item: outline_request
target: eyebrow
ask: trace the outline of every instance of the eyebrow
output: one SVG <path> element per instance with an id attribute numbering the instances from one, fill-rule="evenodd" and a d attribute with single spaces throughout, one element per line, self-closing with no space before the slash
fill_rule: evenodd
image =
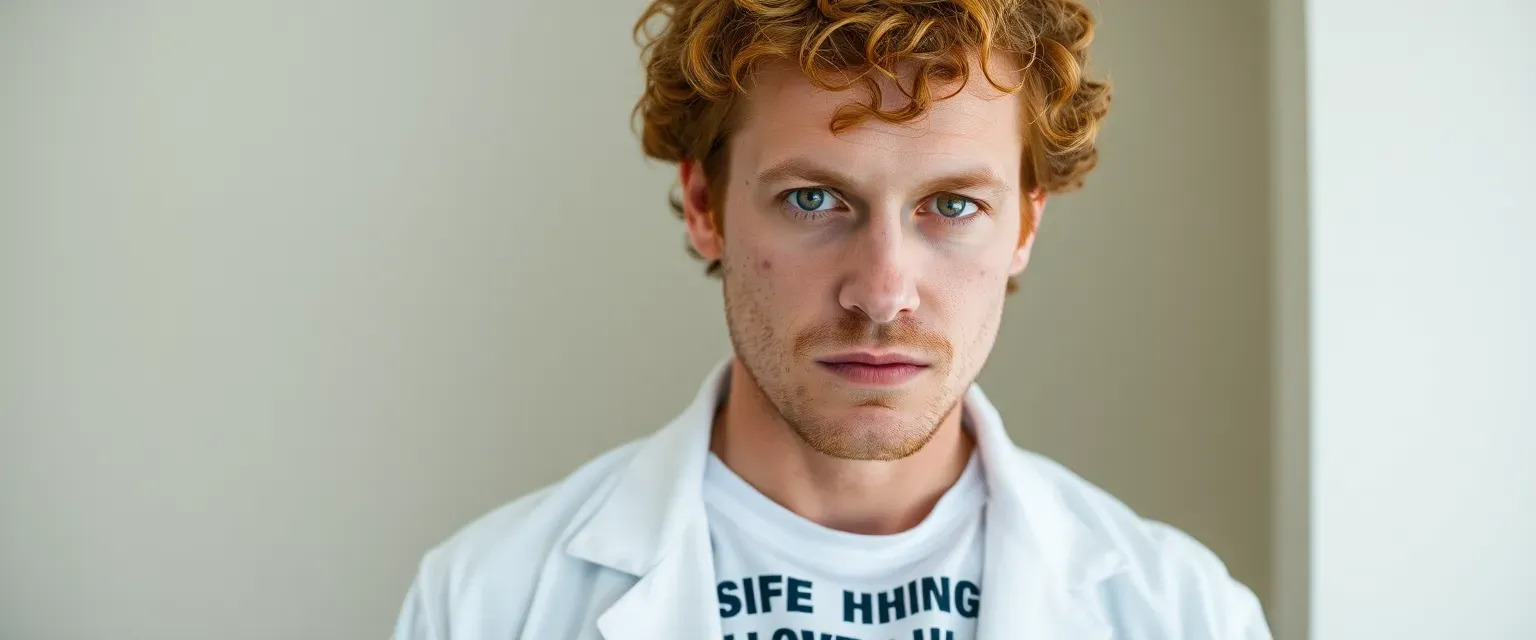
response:
<path id="1" fill-rule="evenodd" d="M 759 173 L 757 178 L 760 183 L 769 185 L 798 180 L 808 181 L 845 191 L 855 182 L 845 174 L 805 158 L 795 157 L 778 163 Z M 941 176 L 922 182 L 918 192 L 925 195 L 940 192 L 951 192 L 972 189 L 984 190 L 989 198 L 999 198 L 1009 191 L 1007 184 L 993 172 L 984 166 L 974 166 L 954 173 Z"/>

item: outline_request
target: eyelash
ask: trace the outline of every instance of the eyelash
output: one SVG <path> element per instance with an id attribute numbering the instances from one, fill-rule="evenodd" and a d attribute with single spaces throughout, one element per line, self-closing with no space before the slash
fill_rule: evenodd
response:
<path id="1" fill-rule="evenodd" d="M 841 197 L 833 188 L 816 186 L 790 189 L 778 195 L 778 200 L 782 208 L 796 219 L 805 220 L 816 220 L 824 217 L 831 212 L 826 211 L 814 212 L 806 211 L 789 203 L 789 199 L 797 192 L 811 190 L 820 190 L 841 201 Z M 960 218 L 954 218 L 935 213 L 932 214 L 945 224 L 958 227 L 970 224 L 982 216 L 990 213 L 990 208 L 985 202 L 959 194 L 943 192 L 935 194 L 924 199 L 925 203 L 937 197 L 947 195 L 961 198 L 975 205 L 978 209 L 974 214 Z"/>

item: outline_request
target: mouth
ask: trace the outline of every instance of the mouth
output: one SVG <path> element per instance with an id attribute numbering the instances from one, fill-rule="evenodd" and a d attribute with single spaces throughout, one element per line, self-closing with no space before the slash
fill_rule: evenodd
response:
<path id="1" fill-rule="evenodd" d="M 930 367 L 929 363 L 919 358 L 898 353 L 880 353 L 865 351 L 843 353 L 817 359 L 817 365 L 853 384 L 873 386 L 894 386 L 902 384 L 918 376 Z"/>

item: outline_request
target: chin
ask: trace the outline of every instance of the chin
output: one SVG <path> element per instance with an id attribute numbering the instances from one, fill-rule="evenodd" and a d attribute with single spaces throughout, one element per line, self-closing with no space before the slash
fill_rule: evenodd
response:
<path id="1" fill-rule="evenodd" d="M 823 410 L 798 417 L 810 419 L 795 420 L 791 422 L 802 439 L 821 453 L 837 458 L 868 460 L 896 460 L 915 453 L 932 435 L 935 424 L 923 424 L 914 418 L 914 411 L 866 404 L 848 406 L 832 411 Z"/>
<path id="2" fill-rule="evenodd" d="M 834 384 L 826 386 L 823 395 L 828 417 L 837 412 L 844 412 L 866 418 L 872 415 L 887 415 L 908 420 L 928 412 L 924 410 L 932 404 L 932 400 L 937 394 L 931 389 L 909 386 L 875 388 L 859 386 Z"/>

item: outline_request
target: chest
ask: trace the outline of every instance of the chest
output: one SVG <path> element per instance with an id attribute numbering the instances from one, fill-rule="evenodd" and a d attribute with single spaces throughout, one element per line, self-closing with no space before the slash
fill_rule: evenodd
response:
<path id="1" fill-rule="evenodd" d="M 727 640 L 829 640 L 873 638 L 927 640 L 970 640 L 976 637 L 977 622 L 984 602 L 984 532 L 978 519 L 956 521 L 956 526 L 930 533 L 926 539 L 863 540 L 857 537 L 814 537 L 795 539 L 789 531 L 770 536 L 723 519 L 710 526 L 710 547 L 715 576 L 714 590 L 723 637 Z"/>

